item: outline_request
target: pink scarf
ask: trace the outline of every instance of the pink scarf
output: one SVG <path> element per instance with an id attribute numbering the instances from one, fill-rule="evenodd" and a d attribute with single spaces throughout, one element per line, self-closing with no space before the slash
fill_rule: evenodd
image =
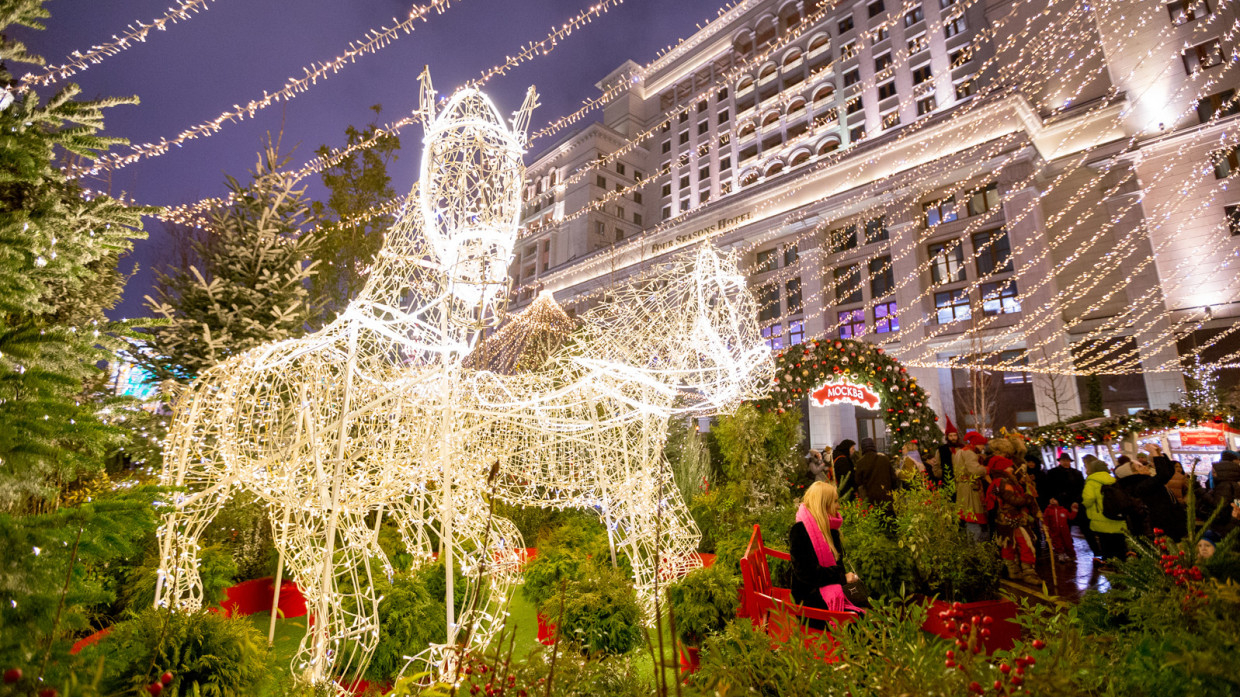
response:
<path id="1" fill-rule="evenodd" d="M 796 516 L 796 521 L 803 524 L 811 540 L 819 566 L 830 567 L 836 565 L 836 560 L 826 539 L 816 520 L 805 505 L 801 504 L 798 509 Z M 827 609 L 834 612 L 859 612 L 862 610 L 848 601 L 840 584 L 832 584 L 819 589 Z M 829 517 L 829 525 L 831 529 L 839 529 L 842 523 L 842 516 Z"/>

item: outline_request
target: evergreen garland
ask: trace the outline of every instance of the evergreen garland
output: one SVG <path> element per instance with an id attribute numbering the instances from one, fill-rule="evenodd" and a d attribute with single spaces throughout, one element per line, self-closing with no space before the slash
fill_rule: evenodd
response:
<path id="1" fill-rule="evenodd" d="M 1031 429 L 1028 433 L 1030 440 L 1045 447 L 1094 445 L 1118 441 L 1132 434 L 1164 431 L 1207 424 L 1218 424 L 1240 429 L 1240 418 L 1233 414 L 1190 406 L 1172 404 L 1170 409 L 1143 409 L 1132 415 L 1123 414 L 1110 417 L 1091 419 L 1081 417 L 1074 421 L 1063 421 Z"/>
<path id="2" fill-rule="evenodd" d="M 758 403 L 763 409 L 781 414 L 799 406 L 809 394 L 829 380 L 847 380 L 866 385 L 879 396 L 881 413 L 888 432 L 892 437 L 892 450 L 914 438 L 924 449 L 942 442 L 943 434 L 936 422 L 935 412 L 927 406 L 926 392 L 907 373 L 907 369 L 880 348 L 865 342 L 845 339 L 828 340 L 824 339 L 795 345 L 776 354 L 775 376 L 771 394 Z"/>

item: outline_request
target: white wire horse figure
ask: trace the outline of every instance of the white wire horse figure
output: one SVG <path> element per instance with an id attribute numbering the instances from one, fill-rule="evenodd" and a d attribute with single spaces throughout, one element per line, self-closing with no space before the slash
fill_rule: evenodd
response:
<path id="1" fill-rule="evenodd" d="M 409 549 L 420 562 L 438 553 L 446 567 L 447 648 L 485 645 L 503 621 L 503 605 L 518 576 L 519 535 L 511 522 L 487 514 L 486 494 L 521 504 L 592 507 L 603 515 L 614 544 L 629 553 L 640 594 L 649 608 L 658 582 L 694 567 L 698 533 L 671 480 L 661 454 L 669 415 L 723 411 L 756 394 L 771 366 L 755 325 L 755 306 L 733 264 L 706 248 L 693 259 L 665 266 L 642 284 L 621 289 L 607 306 L 586 316 L 584 330 L 535 374 L 506 376 L 464 367 L 464 360 L 499 310 L 519 217 L 524 133 L 536 98 L 531 89 L 510 130 L 483 93 L 462 89 L 434 118 L 434 93 L 424 73 L 422 109 L 433 118 L 426 133 L 419 188 L 387 239 L 365 288 L 337 320 L 312 336 L 253 349 L 206 372 L 180 401 L 166 451 L 163 484 L 186 488 L 160 530 L 162 559 L 156 604 L 192 609 L 202 603 L 197 538 L 235 489 L 248 489 L 269 503 L 281 558 L 300 585 L 314 618 L 293 665 L 310 682 L 361 677 L 377 642 L 378 628 L 372 560 L 389 570 L 376 538 L 384 514 L 399 521 Z M 438 645 L 422 656 L 445 671 L 455 653 Z M 454 615 L 456 567 L 465 577 L 463 613 Z"/>
<path id="2" fill-rule="evenodd" d="M 198 537 L 234 492 L 247 489 L 267 504 L 281 563 L 300 586 L 313 619 L 293 663 L 294 672 L 313 684 L 338 678 L 346 684 L 363 675 L 379 636 L 374 564 L 391 573 L 377 540 L 381 520 L 394 509 L 417 509 L 407 502 L 424 478 L 411 459 L 426 447 L 402 427 L 398 405 L 411 396 L 393 388 L 411 372 L 436 375 L 431 388 L 441 390 L 496 312 L 507 290 L 507 265 L 518 228 L 525 134 L 537 96 L 531 87 L 510 129 L 488 97 L 473 89 L 460 90 L 435 117 L 435 95 L 426 72 L 422 77 L 422 109 L 428 114 L 420 181 L 383 245 L 361 294 L 330 324 L 307 337 L 264 345 L 231 358 L 199 376 L 178 401 L 166 446 L 161 484 L 183 488 L 160 529 L 161 563 L 155 605 L 190 611 L 202 607 Z M 473 548 L 493 550 L 492 592 L 505 593 L 519 578 L 515 551 L 521 540 L 510 522 L 448 517 L 439 533 L 451 585 L 454 551 Z M 440 416 L 444 428 L 451 428 L 451 410 Z"/>

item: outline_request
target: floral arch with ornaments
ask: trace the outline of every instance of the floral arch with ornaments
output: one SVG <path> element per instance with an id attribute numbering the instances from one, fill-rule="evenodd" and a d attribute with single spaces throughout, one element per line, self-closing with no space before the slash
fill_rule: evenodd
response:
<path id="1" fill-rule="evenodd" d="M 908 372 L 906 367 L 882 349 L 865 342 L 845 339 L 824 340 L 796 345 L 776 353 L 776 368 L 770 395 L 759 403 L 764 409 L 781 413 L 799 406 L 821 388 L 832 386 L 847 386 L 867 388 L 877 398 L 876 402 L 857 399 L 854 403 L 861 407 L 874 410 L 881 415 L 894 446 L 914 440 L 921 444 L 929 445 L 941 442 L 943 435 L 936 421 L 936 414 L 928 405 L 926 392 Z"/>

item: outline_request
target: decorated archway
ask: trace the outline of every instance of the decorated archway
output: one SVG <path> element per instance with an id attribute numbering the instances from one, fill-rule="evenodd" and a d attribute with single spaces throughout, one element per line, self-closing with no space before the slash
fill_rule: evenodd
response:
<path id="1" fill-rule="evenodd" d="M 849 403 L 878 412 L 882 417 L 895 447 L 914 439 L 925 448 L 942 442 L 943 434 L 936 421 L 935 412 L 928 406 L 926 393 L 908 373 L 906 368 L 882 349 L 865 342 L 843 339 L 823 339 L 793 346 L 775 354 L 776 368 L 771 392 L 761 403 L 763 408 L 782 412 L 798 406 L 806 397 L 815 404 Z"/>

